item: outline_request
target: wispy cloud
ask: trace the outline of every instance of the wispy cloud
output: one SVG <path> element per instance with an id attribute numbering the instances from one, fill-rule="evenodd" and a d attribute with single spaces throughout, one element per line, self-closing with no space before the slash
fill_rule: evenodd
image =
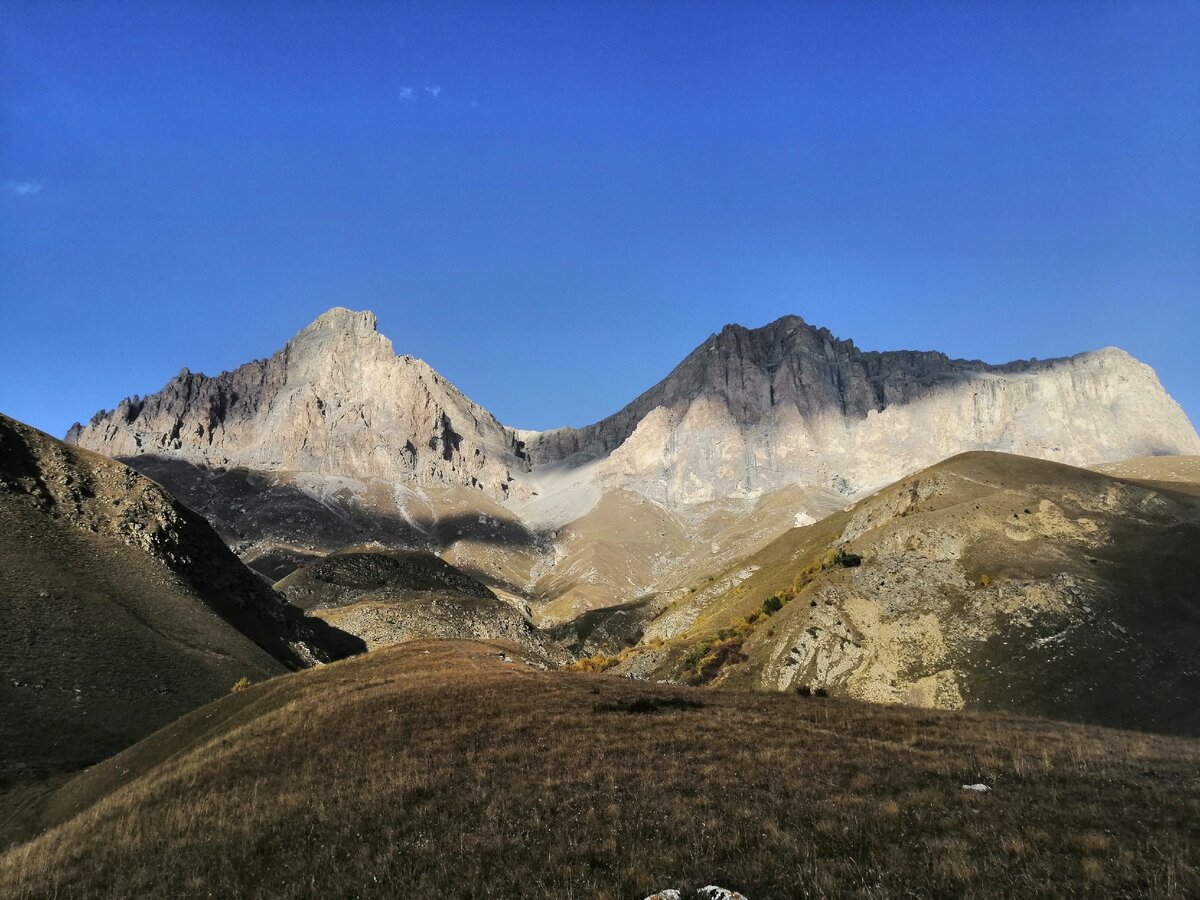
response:
<path id="1" fill-rule="evenodd" d="M 41 192 L 45 186 L 41 183 L 26 181 L 17 181 L 9 180 L 4 182 L 5 189 L 9 192 L 22 197 L 35 195 Z"/>
<path id="2" fill-rule="evenodd" d="M 399 96 L 399 100 L 403 102 L 415 102 L 417 98 L 415 90 L 413 87 L 405 86 L 400 89 Z"/>
<path id="3" fill-rule="evenodd" d="M 425 91 L 429 93 L 433 97 L 431 98 L 437 99 L 443 89 L 439 86 L 425 86 Z"/>

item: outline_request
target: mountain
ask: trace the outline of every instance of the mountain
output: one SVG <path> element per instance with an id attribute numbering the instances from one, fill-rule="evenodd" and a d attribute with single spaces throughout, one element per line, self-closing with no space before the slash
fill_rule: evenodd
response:
<path id="1" fill-rule="evenodd" d="M 377 332 L 374 314 L 335 308 L 320 316 L 269 359 L 256 361 L 213 378 L 183 370 L 160 392 L 147 398 L 127 398 L 113 412 L 97 414 L 87 427 L 74 426 L 66 440 L 115 457 L 161 455 L 210 467 L 280 470 L 364 478 L 382 478 L 403 483 L 477 486 L 495 496 L 503 496 L 511 479 L 507 465 L 517 459 L 511 433 L 419 359 L 396 355 L 389 340 Z"/>
<path id="2" fill-rule="evenodd" d="M 1014 717 L 909 709 L 795 695 L 713 691 L 543 670 L 524 664 L 511 645 L 431 641 L 408 643 L 256 685 L 207 705 L 58 788 L 39 805 L 25 843 L 0 854 L 0 894 L 12 900 L 58 897 L 548 897 L 643 898 L 667 887 L 688 890 L 715 883 L 750 897 L 1049 897 L 1053 896 L 1182 897 L 1200 894 L 1195 855 L 1195 788 L 1200 742 Z"/>
<path id="3" fill-rule="evenodd" d="M 130 399 L 70 431 L 67 440 L 114 457 L 163 455 L 211 467 L 296 471 L 424 485 L 466 485 L 503 500 L 529 482 L 522 476 L 547 464 L 579 465 L 604 459 L 601 476 L 637 483 L 648 495 L 683 503 L 771 490 L 796 483 L 824 485 L 852 495 L 967 449 L 990 449 L 1078 464 L 1105 462 L 1137 456 L 1200 452 L 1200 437 L 1149 368 L 1115 347 L 1062 359 L 990 365 L 929 352 L 865 352 L 791 315 L 756 330 L 730 324 L 702 344 L 663 380 L 616 414 L 590 427 L 537 433 L 506 428 L 420 360 L 394 354 L 391 342 L 377 332 L 374 314 L 335 308 L 322 315 L 270 358 L 212 378 L 184 370 L 155 396 Z"/>
<path id="4" fill-rule="evenodd" d="M 1200 735 L 1200 586 L 1193 568 L 1200 541 L 1200 493 L 1176 483 L 1132 480 L 1020 456 L 975 452 L 957 456 L 908 477 L 819 522 L 793 530 L 675 600 L 642 626 L 638 646 L 619 657 L 592 660 L 592 666 L 623 673 L 732 687 L 817 689 L 865 700 L 973 710 L 1014 711 L 1125 727 Z"/>
<path id="5" fill-rule="evenodd" d="M 397 355 L 370 313 L 338 309 L 323 314 L 272 357 L 211 378 L 185 371 L 154 396 L 130 399 L 70 430 L 68 441 L 123 460 L 158 481 L 207 518 L 247 563 L 275 580 L 315 556 L 366 543 L 437 552 L 502 597 L 530 606 L 536 619 L 553 622 L 687 584 L 699 569 L 708 572 L 758 549 L 797 522 L 819 519 L 858 497 L 957 452 L 986 448 L 1084 465 L 1155 454 L 1200 453 L 1200 437 L 1148 367 L 1115 348 L 1058 360 L 988 365 L 929 352 L 865 352 L 792 315 L 757 330 L 729 325 L 690 354 L 668 377 L 616 414 L 587 428 L 534 433 L 505 427 L 421 361 Z"/>
<path id="6" fill-rule="evenodd" d="M 81 767 L 108 756 L 193 708 L 228 692 L 239 679 L 262 680 L 314 661 L 344 655 L 358 644 L 318 621 L 307 621 L 243 566 L 202 518 L 183 506 L 158 485 L 118 462 L 58 440 L 0 415 L 0 719 L 0 784 Z"/>
<path id="7" fill-rule="evenodd" d="M 552 431 L 528 438 L 527 451 L 534 463 L 603 459 L 600 477 L 618 480 L 668 502 L 689 502 L 775 490 L 794 483 L 822 485 L 851 496 L 873 489 L 955 453 L 976 449 L 1003 451 L 1079 465 L 1139 456 L 1198 452 L 1200 439 L 1179 406 L 1167 395 L 1151 369 L 1115 347 L 1047 361 L 1020 361 L 999 365 L 953 359 L 936 352 L 865 352 L 792 315 L 756 330 L 730 324 L 691 353 L 668 377 L 610 418 L 585 429 Z"/>

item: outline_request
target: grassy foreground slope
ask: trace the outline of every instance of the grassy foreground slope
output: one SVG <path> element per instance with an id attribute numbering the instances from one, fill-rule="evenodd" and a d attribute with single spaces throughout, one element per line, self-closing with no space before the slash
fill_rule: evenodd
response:
<path id="1" fill-rule="evenodd" d="M 1183 897 L 1200 892 L 1195 843 L 1200 806 L 1200 742 L 1017 718 L 880 706 L 786 694 L 713 692 L 595 675 L 541 671 L 513 659 L 511 645 L 427 640 L 403 644 L 332 665 L 277 678 L 207 705 L 67 783 L 43 809 L 44 834 L 0 856 L 0 895 L 12 898 L 146 896 L 197 897 L 559 897 L 642 898 L 659 889 L 717 883 L 751 897 Z M 962 789 L 979 781 L 992 788 L 985 794 Z"/>

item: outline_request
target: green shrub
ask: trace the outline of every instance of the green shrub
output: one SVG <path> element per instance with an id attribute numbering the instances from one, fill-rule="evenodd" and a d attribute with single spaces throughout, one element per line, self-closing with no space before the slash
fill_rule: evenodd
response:
<path id="1" fill-rule="evenodd" d="M 713 679 L 726 664 L 745 661 L 748 657 L 741 652 L 743 639 L 734 637 L 718 641 L 710 645 L 706 653 L 702 656 L 697 661 L 687 680 L 689 684 L 696 685 L 705 683 Z"/>

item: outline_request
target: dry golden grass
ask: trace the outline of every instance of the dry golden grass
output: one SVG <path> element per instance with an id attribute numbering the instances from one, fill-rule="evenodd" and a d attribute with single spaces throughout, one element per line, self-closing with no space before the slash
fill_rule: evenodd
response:
<path id="1" fill-rule="evenodd" d="M 202 708 L 63 786 L 42 813 L 49 831 L 0 857 L 0 897 L 514 897 L 641 898 L 660 888 L 719 883 L 751 897 L 1183 897 L 1199 895 L 1200 742 L 1003 716 L 966 715 L 782 695 L 703 691 L 582 673 L 546 672 L 498 658 L 498 644 L 416 641 L 344 662 L 259 683 Z M 961 789 L 980 780 L 993 788 L 983 795 Z"/>

